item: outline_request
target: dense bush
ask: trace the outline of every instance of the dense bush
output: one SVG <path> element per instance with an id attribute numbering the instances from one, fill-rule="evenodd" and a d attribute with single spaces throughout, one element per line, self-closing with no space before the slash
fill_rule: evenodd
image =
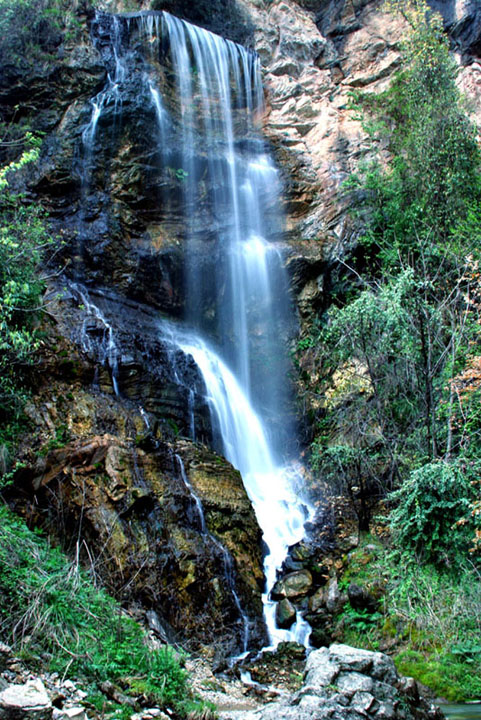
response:
<path id="1" fill-rule="evenodd" d="M 470 467 L 470 475 L 456 463 L 437 461 L 425 465 L 411 472 L 408 478 L 404 480 L 401 488 L 391 494 L 389 499 L 397 504 L 389 517 L 395 545 L 403 549 L 413 552 L 421 559 L 438 563 L 451 558 L 466 556 L 469 547 L 472 530 L 469 526 L 457 524 L 468 513 L 470 505 L 469 500 L 474 495 L 471 480 L 478 468 Z"/>

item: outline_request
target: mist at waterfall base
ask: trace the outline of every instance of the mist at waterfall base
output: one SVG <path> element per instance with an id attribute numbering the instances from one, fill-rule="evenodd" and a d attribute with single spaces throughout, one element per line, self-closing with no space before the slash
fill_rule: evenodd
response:
<path id="1" fill-rule="evenodd" d="M 174 184 L 180 196 L 185 247 L 185 316 L 182 322 L 158 319 L 163 340 L 192 357 L 202 377 L 211 414 L 215 447 L 239 470 L 269 551 L 265 559 L 266 590 L 262 598 L 270 645 L 275 646 L 282 640 L 295 640 L 307 645 L 310 629 L 298 612 L 296 623 L 288 631 L 276 628 L 276 604 L 268 597 L 289 547 L 304 537 L 304 525 L 314 511 L 302 497 L 302 471 L 293 454 L 295 432 L 287 374 L 289 370 L 287 348 L 294 326 L 280 246 L 282 239 L 282 215 L 279 204 L 280 181 L 256 125 L 264 107 L 258 56 L 233 43 L 164 13 L 142 13 L 124 16 L 108 16 L 99 12 L 93 26 L 94 37 L 108 67 L 107 84 L 91 102 L 91 116 L 83 131 L 83 165 L 88 173 L 95 162 L 95 143 L 102 126 L 102 115 L 108 110 L 121 123 L 123 102 L 132 79 L 141 77 L 142 107 L 155 118 L 154 156 L 160 175 L 160 198 L 166 223 L 174 201 L 168 186 Z M 109 323 L 107 359 L 115 366 L 115 338 Z M 84 299 L 89 311 L 99 316 L 94 306 Z M 190 434 L 195 438 L 194 418 Z M 242 646 L 248 647 L 247 633 Z"/>

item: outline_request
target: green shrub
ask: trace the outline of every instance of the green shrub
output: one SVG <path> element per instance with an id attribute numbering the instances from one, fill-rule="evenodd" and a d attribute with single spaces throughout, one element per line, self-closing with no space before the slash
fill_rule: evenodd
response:
<path id="1" fill-rule="evenodd" d="M 397 505 L 390 513 L 390 523 L 394 541 L 397 547 L 414 553 L 423 560 L 437 563 L 454 560 L 459 555 L 465 555 L 469 547 L 470 534 L 467 528 L 455 524 L 467 514 L 470 506 L 469 502 L 472 495 L 472 488 L 470 480 L 459 464 L 439 461 L 427 464 L 416 470 L 412 471 L 399 490 L 392 493 L 389 497 Z"/>
<path id="2" fill-rule="evenodd" d="M 0 0 L 0 66 L 17 65 L 23 66 L 32 64 L 37 60 L 41 60 L 51 54 L 60 43 L 62 38 L 63 14 L 63 2 L 58 0 Z"/>
<path id="3" fill-rule="evenodd" d="M 379 594 L 379 610 L 368 618 L 366 613 L 353 612 L 348 606 L 338 617 L 339 623 L 336 632 L 341 641 L 371 650 L 388 647 L 400 672 L 411 676 L 429 687 L 439 696 L 454 701 L 464 701 L 481 697 L 481 579 L 478 569 L 469 560 L 450 568 L 418 563 L 411 553 L 399 553 L 368 536 L 362 538 L 359 547 L 351 552 L 340 584 L 344 589 L 352 582 L 360 585 L 370 592 Z"/>
<path id="4" fill-rule="evenodd" d="M 8 448 L 12 440 L 19 431 L 23 408 L 26 398 L 24 375 L 25 369 L 34 363 L 38 344 L 36 325 L 42 306 L 42 295 L 45 285 L 39 268 L 47 251 L 55 242 L 48 232 L 46 214 L 39 205 L 28 201 L 22 194 L 12 189 L 11 185 L 26 166 L 36 162 L 39 156 L 41 141 L 28 132 L 16 147 L 19 155 L 0 170 L 0 446 Z"/>
<path id="5" fill-rule="evenodd" d="M 435 690 L 437 695 L 452 702 L 462 702 L 468 698 L 478 699 L 481 695 L 481 677 L 475 672 L 470 672 L 471 666 L 457 660 L 448 650 L 426 655 L 425 653 L 411 650 L 400 653 L 395 659 L 395 663 L 398 670 L 402 675 L 413 677 L 422 684 Z M 481 662 L 481 655 L 478 655 L 477 662 Z"/>

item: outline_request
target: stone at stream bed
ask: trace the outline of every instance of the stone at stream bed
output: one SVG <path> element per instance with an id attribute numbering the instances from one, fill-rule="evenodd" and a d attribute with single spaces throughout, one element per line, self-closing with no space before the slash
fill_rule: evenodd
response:
<path id="1" fill-rule="evenodd" d="M 22 685 L 10 685 L 0 693 L 0 720 L 22 720 L 27 717 L 30 720 L 49 720 L 52 716 L 52 705 L 44 685 L 39 678 L 34 681 L 30 681 Z"/>
<path id="2" fill-rule="evenodd" d="M 286 598 L 283 598 L 278 604 L 276 608 L 276 622 L 279 628 L 283 629 L 287 629 L 291 627 L 294 622 L 296 618 L 296 610 L 290 601 Z"/>
<path id="3" fill-rule="evenodd" d="M 334 644 L 329 648 L 324 647 L 311 653 L 306 662 L 303 684 L 300 690 L 254 711 L 242 712 L 221 712 L 220 717 L 224 720 L 362 720 L 369 718 L 377 720 L 439 720 L 443 717 L 440 711 L 411 692 L 406 692 L 406 683 L 398 675 L 392 659 L 381 653 L 358 649 L 340 644 Z"/>
<path id="4" fill-rule="evenodd" d="M 84 707 L 80 706 L 77 706 L 60 709 L 54 708 L 52 718 L 52 720 L 88 720 L 88 717 Z"/>
<path id="5" fill-rule="evenodd" d="M 347 600 L 346 596 L 341 594 L 339 590 L 337 578 L 334 577 L 329 580 L 327 587 L 327 591 L 326 606 L 329 612 L 334 613 L 338 612 L 345 604 Z"/>
<path id="6" fill-rule="evenodd" d="M 313 581 L 311 573 L 307 570 L 300 570 L 288 574 L 275 584 L 271 592 L 272 599 L 297 598 L 306 595 L 311 590 Z"/>

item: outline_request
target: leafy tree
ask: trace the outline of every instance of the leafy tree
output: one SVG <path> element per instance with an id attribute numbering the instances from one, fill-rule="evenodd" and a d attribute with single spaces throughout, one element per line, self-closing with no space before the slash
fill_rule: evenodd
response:
<path id="1" fill-rule="evenodd" d="M 429 10 L 425 0 L 414 0 L 406 14 L 412 28 L 402 52 L 403 69 L 397 74 L 388 90 L 377 96 L 358 96 L 358 106 L 372 141 L 371 148 L 375 155 L 386 142 L 392 157 L 387 167 L 379 156 L 350 181 L 350 188 L 362 188 L 366 232 L 363 242 L 370 251 L 374 265 L 382 272 L 395 272 L 409 264 L 422 274 L 427 273 L 442 279 L 437 270 L 440 262 L 445 273 L 452 260 L 455 264 L 460 252 L 479 243 L 481 212 L 480 156 L 476 128 L 467 115 L 465 102 L 456 85 L 457 66 L 449 51 L 448 38 L 444 35 L 441 17 Z"/>
<path id="2" fill-rule="evenodd" d="M 42 292 L 45 285 L 38 270 L 45 251 L 54 242 L 47 231 L 45 213 L 37 204 L 27 202 L 25 196 L 11 189 L 12 180 L 28 165 L 36 161 L 39 154 L 40 140 L 28 133 L 24 142 L 24 149 L 19 158 L 0 170 L 0 387 L 0 441 L 5 442 L 11 440 L 13 429 L 21 417 L 25 396 L 23 377 L 25 367 L 33 362 L 38 345 L 35 324 L 38 314 L 42 307 Z"/>
<path id="3" fill-rule="evenodd" d="M 354 464 L 345 460 L 356 458 L 360 477 L 371 473 L 371 480 L 363 487 L 388 490 L 396 483 L 433 478 L 434 467 L 442 479 L 457 472 L 454 465 L 466 450 L 467 416 L 462 414 L 456 380 L 473 357 L 480 355 L 478 267 L 481 227 L 481 199 L 480 158 L 475 129 L 468 117 L 463 99 L 456 86 L 456 64 L 450 56 L 440 17 L 430 11 L 424 0 L 414 0 L 405 13 L 412 27 L 402 52 L 402 68 L 387 91 L 377 96 L 358 96 L 356 105 L 371 142 L 369 157 L 345 186 L 352 196 L 363 230 L 359 251 L 363 264 L 356 273 L 357 292 L 343 303 L 330 307 L 327 325 L 319 337 L 324 353 L 330 357 L 335 370 L 323 427 L 328 429 L 316 441 L 313 451 L 319 467 L 325 468 L 334 450 L 344 446 L 342 477 L 350 476 L 349 486 L 362 487 L 354 478 Z M 358 375 L 351 394 L 344 392 L 332 403 L 342 368 Z M 470 427 L 480 415 L 475 403 L 471 403 Z M 466 483 L 459 486 L 467 499 Z M 390 496 L 398 503 L 401 494 Z M 464 419 L 456 424 L 455 415 Z"/>
<path id="4" fill-rule="evenodd" d="M 467 525 L 456 525 L 469 509 L 470 504 L 469 500 L 473 495 L 471 480 L 480 467 L 464 467 L 459 463 L 450 463 L 439 461 L 426 464 L 410 473 L 400 489 L 391 494 L 391 499 L 397 504 L 390 517 L 390 522 L 396 544 L 403 549 L 413 552 L 420 558 L 438 563 L 446 559 L 449 561 L 453 556 L 465 554 L 469 546 L 469 534 Z"/>

